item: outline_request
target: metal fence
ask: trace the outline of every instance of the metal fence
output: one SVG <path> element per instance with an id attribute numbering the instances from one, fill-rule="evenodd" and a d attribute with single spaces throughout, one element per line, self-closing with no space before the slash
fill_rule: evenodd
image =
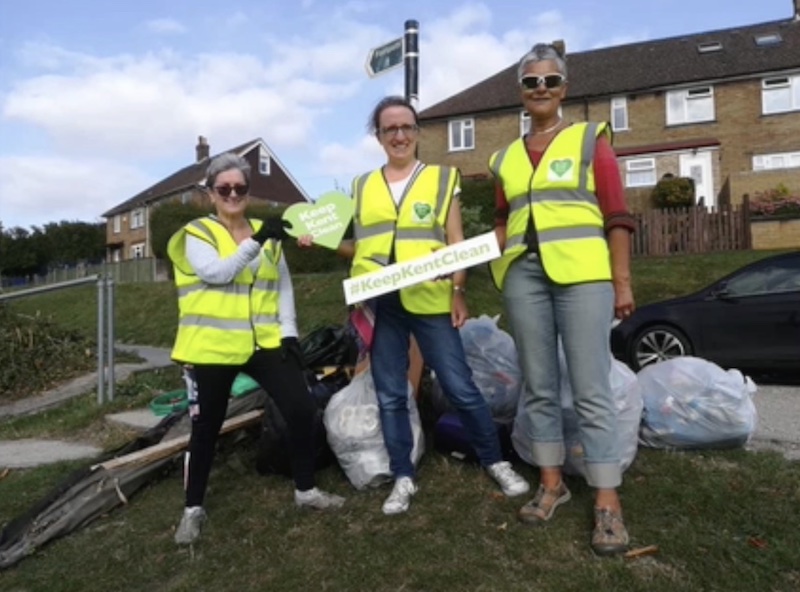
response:
<path id="1" fill-rule="evenodd" d="M 116 262 L 106 262 L 98 264 L 87 264 L 51 269 L 45 274 L 32 276 L 25 278 L 11 278 L 4 280 L 3 286 L 9 288 L 15 288 L 47 285 L 100 275 L 113 277 L 117 283 L 136 283 L 162 281 L 168 280 L 168 264 L 164 261 L 154 258 L 142 258 Z"/>
<path id="2" fill-rule="evenodd" d="M 97 283 L 97 373 L 98 389 L 97 398 L 98 404 L 102 404 L 105 400 L 111 401 L 114 397 L 114 386 L 115 382 L 114 371 L 114 283 L 111 275 L 94 274 L 89 276 L 26 289 L 21 289 L 0 294 L 0 302 L 22 298 L 46 292 L 60 290 L 95 282 Z M 106 378 L 109 386 L 106 391 Z"/>

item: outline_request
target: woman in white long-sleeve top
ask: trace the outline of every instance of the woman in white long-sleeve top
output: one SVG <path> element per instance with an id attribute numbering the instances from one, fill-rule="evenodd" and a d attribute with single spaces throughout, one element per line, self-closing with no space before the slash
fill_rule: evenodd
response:
<path id="1" fill-rule="evenodd" d="M 274 400 L 289 428 L 296 505 L 320 509 L 340 507 L 345 499 L 316 489 L 314 475 L 315 463 L 314 432 L 316 408 L 303 376 L 302 354 L 298 344 L 293 291 L 290 274 L 280 244 L 285 236 L 280 218 L 263 221 L 245 218 L 245 210 L 248 202 L 250 165 L 238 155 L 227 153 L 214 158 L 209 165 L 206 183 L 217 214 L 191 221 L 169 239 L 168 254 L 173 263 L 178 296 L 180 318 L 172 358 L 182 365 L 191 403 L 192 426 L 185 477 L 185 511 L 175 535 L 177 544 L 189 544 L 197 539 L 206 516 L 203 504 L 218 434 L 225 418 L 232 383 L 239 371 L 250 375 Z"/>

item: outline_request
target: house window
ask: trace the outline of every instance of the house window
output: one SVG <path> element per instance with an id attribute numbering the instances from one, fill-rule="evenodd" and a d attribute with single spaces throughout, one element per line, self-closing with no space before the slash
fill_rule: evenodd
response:
<path id="1" fill-rule="evenodd" d="M 520 127 L 520 136 L 524 136 L 526 134 L 530 131 L 531 122 L 531 118 L 528 112 L 524 110 L 520 112 L 520 119 L 519 123 Z"/>
<path id="2" fill-rule="evenodd" d="M 474 133 L 474 119 L 469 118 L 467 119 L 453 120 L 449 122 L 449 150 L 454 151 L 474 149 L 475 142 Z"/>
<path id="3" fill-rule="evenodd" d="M 628 130 L 628 116 L 627 101 L 626 97 L 616 97 L 611 99 L 611 123 L 613 132 L 614 131 Z"/>
<path id="4" fill-rule="evenodd" d="M 762 113 L 767 114 L 785 112 L 789 111 L 800 110 L 800 75 L 782 77 L 766 78 L 762 80 Z"/>
<path id="5" fill-rule="evenodd" d="M 130 228 L 133 229 L 139 228 L 144 226 L 144 208 L 139 208 L 132 211 L 131 215 L 131 219 Z"/>
<path id="6" fill-rule="evenodd" d="M 754 41 L 756 45 L 761 47 L 780 44 L 782 40 L 782 38 L 780 34 L 776 32 L 768 33 L 756 35 L 754 37 Z"/>
<path id="7" fill-rule="evenodd" d="M 139 259 L 144 258 L 145 243 L 141 243 L 131 244 L 131 251 L 130 251 L 132 259 Z"/>
<path id="8" fill-rule="evenodd" d="M 270 174 L 271 164 L 271 160 L 268 154 L 261 153 L 259 157 L 259 173 L 266 176 Z"/>
<path id="9" fill-rule="evenodd" d="M 722 50 L 722 46 L 721 42 L 717 41 L 710 41 L 708 42 L 704 42 L 697 45 L 697 49 L 698 53 L 710 53 L 717 52 Z"/>
<path id="10" fill-rule="evenodd" d="M 190 203 L 192 200 L 192 192 L 190 191 L 184 191 L 181 195 L 181 196 L 180 200 L 183 205 Z"/>
<path id="11" fill-rule="evenodd" d="M 710 121 L 714 120 L 715 115 L 714 106 L 713 87 L 705 86 L 667 92 L 667 125 L 672 125 Z"/>
<path id="12" fill-rule="evenodd" d="M 116 214 L 113 218 L 113 233 L 117 234 L 120 233 L 121 229 L 121 216 Z"/>
<path id="13" fill-rule="evenodd" d="M 753 156 L 753 170 L 757 171 L 788 168 L 796 168 L 800 167 L 800 152 L 786 152 L 782 153 L 778 153 L 759 155 Z"/>
<path id="14" fill-rule="evenodd" d="M 626 187 L 637 187 L 654 186 L 657 182 L 656 177 L 655 158 L 642 158 L 640 159 L 633 159 L 626 161 L 625 165 L 626 171 Z"/>

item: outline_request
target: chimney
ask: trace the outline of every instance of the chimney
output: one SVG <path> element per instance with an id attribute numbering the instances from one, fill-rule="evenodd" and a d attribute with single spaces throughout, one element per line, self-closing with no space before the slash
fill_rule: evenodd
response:
<path id="1" fill-rule="evenodd" d="M 196 162 L 200 162 L 204 160 L 209 158 L 209 146 L 207 140 L 207 138 L 203 136 L 198 136 L 198 142 L 196 146 Z"/>
<path id="2" fill-rule="evenodd" d="M 565 57 L 565 43 L 563 39 L 559 39 L 552 42 L 551 46 L 552 45 L 562 58 Z M 800 2 L 800 0 L 795 0 L 796 2 Z"/>
<path id="3" fill-rule="evenodd" d="M 794 0 L 793 5 L 794 3 L 794 20 L 796 21 L 800 21 L 800 0 Z"/>

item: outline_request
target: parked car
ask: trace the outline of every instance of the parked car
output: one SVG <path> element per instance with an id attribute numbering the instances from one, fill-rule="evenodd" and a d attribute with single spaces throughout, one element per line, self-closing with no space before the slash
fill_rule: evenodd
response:
<path id="1" fill-rule="evenodd" d="M 614 355 L 635 370 L 655 362 L 683 355 L 693 355 L 713 362 L 725 368 L 737 368 L 753 372 L 800 371 L 800 251 L 768 257 L 747 265 L 693 294 L 643 306 L 612 330 L 611 345 Z"/>

